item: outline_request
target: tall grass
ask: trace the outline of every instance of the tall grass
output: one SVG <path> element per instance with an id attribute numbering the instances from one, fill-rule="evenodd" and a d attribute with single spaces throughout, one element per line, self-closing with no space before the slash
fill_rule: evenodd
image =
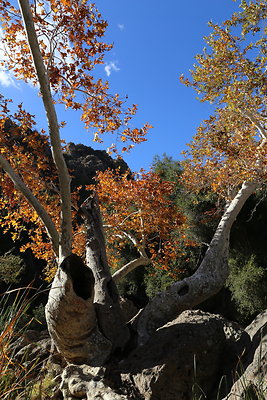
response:
<path id="1" fill-rule="evenodd" d="M 0 307 L 1 311 L 0 316 L 0 399 L 14 400 L 17 399 L 30 399 L 31 392 L 34 381 L 36 378 L 36 372 L 38 364 L 38 359 L 33 363 L 27 363 L 27 355 L 22 359 L 18 360 L 15 356 L 16 350 L 15 342 L 21 338 L 24 332 L 28 327 L 32 320 L 28 320 L 28 322 L 21 324 L 21 320 L 25 321 L 25 317 L 32 301 L 32 296 L 29 300 L 29 292 L 31 287 L 9 291 L 0 297 Z M 12 306 L 8 305 L 12 300 Z"/>
<path id="2" fill-rule="evenodd" d="M 230 385 L 225 375 L 221 377 L 217 389 L 217 393 L 213 395 L 214 400 L 227 400 L 228 398 L 232 400 L 267 400 L 267 394 L 264 388 L 264 383 L 262 379 L 252 382 L 247 380 L 244 368 L 239 359 L 239 363 L 237 367 L 239 367 L 240 371 L 236 371 L 236 379 Z M 191 400 L 204 400 L 209 398 L 198 383 L 197 374 L 196 358 L 194 357 L 193 364 L 194 368 L 194 372 L 192 388 L 192 393 Z M 242 394 L 236 394 L 229 391 L 231 386 L 239 380 L 239 387 L 241 390 Z M 262 370 L 261 360 L 261 356 L 260 354 L 258 369 Z M 262 348 L 262 340 L 260 346 L 260 353 Z"/>

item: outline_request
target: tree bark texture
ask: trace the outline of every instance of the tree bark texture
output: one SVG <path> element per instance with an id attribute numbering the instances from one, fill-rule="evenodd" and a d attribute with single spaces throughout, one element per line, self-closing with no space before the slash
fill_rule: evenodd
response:
<path id="1" fill-rule="evenodd" d="M 94 278 L 92 272 L 77 255 L 72 254 L 63 260 L 59 267 L 50 290 L 48 302 L 46 306 L 46 318 L 49 332 L 58 352 L 70 363 L 78 364 L 87 363 L 94 366 L 99 366 L 103 365 L 110 355 L 112 347 L 110 341 L 105 338 L 98 330 L 97 319 L 93 302 L 94 300 Z"/>
<path id="2" fill-rule="evenodd" d="M 126 264 L 115 272 L 112 276 L 112 279 L 117 283 L 129 273 L 135 269 L 141 266 L 149 265 L 151 262 L 151 261 L 148 257 L 144 257 L 142 256 L 138 258 L 133 260 Z"/>
<path id="3" fill-rule="evenodd" d="M 125 346 L 129 339 L 129 331 L 126 325 L 120 308 L 117 288 L 112 278 L 108 264 L 106 252 L 106 246 L 104 236 L 100 211 L 97 197 L 95 194 L 90 197 L 82 204 L 81 209 L 85 222 L 86 230 L 86 263 L 93 272 L 95 281 L 94 290 L 94 302 L 99 329 L 106 338 L 111 341 L 113 350 L 118 349 L 122 350 Z"/>
<path id="4" fill-rule="evenodd" d="M 244 182 L 241 188 L 233 200 L 231 201 L 222 217 L 207 251 L 202 262 L 196 272 L 191 276 L 171 285 L 164 291 L 155 296 L 148 304 L 134 319 L 132 323 L 133 327 L 138 333 L 138 339 L 140 344 L 144 344 L 155 330 L 178 316 L 182 311 L 192 308 L 218 292 L 224 284 L 228 276 L 228 255 L 230 230 L 237 216 L 247 199 L 258 187 L 258 183 L 248 182 Z"/>

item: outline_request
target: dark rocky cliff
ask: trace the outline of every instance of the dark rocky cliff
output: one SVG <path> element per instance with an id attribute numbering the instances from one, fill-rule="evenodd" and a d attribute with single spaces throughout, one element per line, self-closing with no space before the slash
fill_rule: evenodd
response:
<path id="1" fill-rule="evenodd" d="M 120 168 L 121 173 L 125 173 L 129 168 L 123 159 L 119 158 L 114 160 L 106 151 L 100 150 L 95 150 L 91 147 L 80 144 L 69 143 L 66 147 L 66 150 L 64 154 L 65 159 L 69 169 L 72 176 L 72 186 L 76 187 L 80 185 L 86 185 L 94 183 L 94 178 L 97 171 L 104 171 L 108 169 L 108 168 L 114 170 Z"/>

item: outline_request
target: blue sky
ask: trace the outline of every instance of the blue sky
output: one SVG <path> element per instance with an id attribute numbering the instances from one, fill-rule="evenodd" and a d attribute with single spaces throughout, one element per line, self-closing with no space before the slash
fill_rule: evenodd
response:
<path id="1" fill-rule="evenodd" d="M 132 170 L 137 171 L 141 168 L 148 169 L 152 162 L 154 156 L 165 153 L 176 159 L 181 159 L 181 151 L 185 149 L 200 123 L 212 113 L 212 107 L 208 104 L 200 103 L 196 98 L 196 94 L 193 90 L 182 85 L 179 81 L 179 77 L 182 73 L 187 77 L 195 61 L 194 56 L 202 50 L 205 45 L 202 37 L 209 34 L 208 21 L 221 22 L 230 17 L 233 12 L 238 10 L 239 1 L 227 0 L 167 0 L 163 1 L 147 0 L 95 0 L 96 5 L 109 24 L 106 35 L 106 41 L 114 44 L 114 48 L 108 53 L 101 71 L 103 78 L 108 78 L 112 92 L 128 95 L 130 104 L 135 103 L 139 108 L 138 113 L 134 120 L 134 125 L 141 127 L 143 123 L 148 122 L 154 127 L 148 136 L 148 141 L 135 147 L 130 154 L 125 154 L 124 158 Z M 15 103 L 23 102 L 26 109 L 36 115 L 39 127 L 46 127 L 41 101 L 37 97 L 37 90 L 22 83 L 15 85 L 9 81 L 5 81 L 0 72 L 0 93 L 13 99 Z M 62 137 L 67 141 L 89 145 L 95 148 L 106 149 L 111 143 L 107 141 L 101 146 L 94 143 L 79 121 L 79 113 L 60 110 L 59 119 L 67 120 L 67 127 L 62 130 Z"/>

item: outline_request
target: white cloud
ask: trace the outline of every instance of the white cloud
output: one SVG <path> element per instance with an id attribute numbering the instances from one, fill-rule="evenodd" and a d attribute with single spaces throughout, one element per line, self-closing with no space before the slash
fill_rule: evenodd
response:
<path id="1" fill-rule="evenodd" d="M 107 63 L 104 69 L 108 77 L 110 76 L 112 71 L 116 72 L 120 71 L 120 68 L 116 65 L 117 63 L 116 61 L 112 61 L 108 63 Z"/>
<path id="2" fill-rule="evenodd" d="M 0 70 L 0 85 L 6 87 L 13 86 L 11 87 L 19 88 L 19 87 L 14 78 L 12 73 L 8 71 Z"/>
<path id="3" fill-rule="evenodd" d="M 118 24 L 117 27 L 122 31 L 123 31 L 125 27 L 124 24 Z"/>

